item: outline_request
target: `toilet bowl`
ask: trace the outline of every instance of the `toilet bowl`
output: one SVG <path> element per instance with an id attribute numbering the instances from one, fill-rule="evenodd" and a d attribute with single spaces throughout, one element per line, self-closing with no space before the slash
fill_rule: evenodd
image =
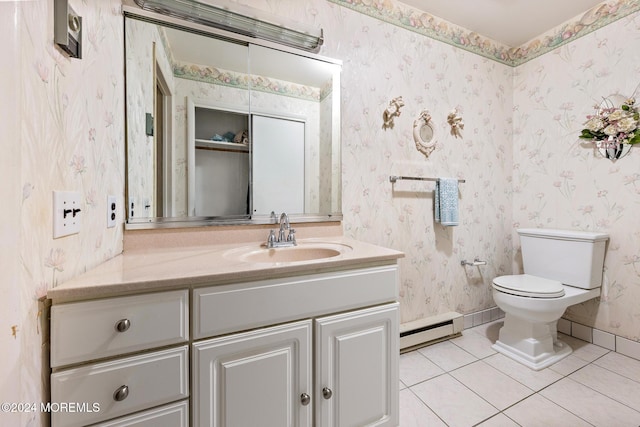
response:
<path id="1" fill-rule="evenodd" d="M 608 236 L 602 233 L 581 232 L 561 230 L 537 229 L 518 229 L 521 240 L 524 274 L 497 277 L 493 280 L 492 293 L 496 305 L 505 312 L 504 326 L 500 329 L 498 339 L 492 347 L 497 351 L 535 370 L 543 369 L 569 355 L 572 350 L 570 346 L 557 339 L 557 322 L 569 306 L 581 303 L 599 296 L 603 265 L 605 244 Z"/>
<path id="2" fill-rule="evenodd" d="M 495 302 L 505 313 L 504 325 L 499 332 L 499 339 L 492 347 L 497 351 L 535 370 L 540 370 L 556 362 L 569 355 L 572 350 L 567 344 L 557 339 L 557 322 L 568 307 L 600 296 L 600 288 L 586 290 L 563 285 L 559 282 L 525 274 L 515 276 L 502 276 L 494 279 L 493 288 L 493 297 Z M 559 289 L 554 296 L 550 296 L 546 293 L 539 294 L 534 290 L 527 296 L 523 295 L 522 288 L 516 290 L 514 295 L 504 284 L 512 281 L 524 282 L 534 289 L 536 285 L 544 286 L 550 282 L 554 284 L 554 289 Z"/>

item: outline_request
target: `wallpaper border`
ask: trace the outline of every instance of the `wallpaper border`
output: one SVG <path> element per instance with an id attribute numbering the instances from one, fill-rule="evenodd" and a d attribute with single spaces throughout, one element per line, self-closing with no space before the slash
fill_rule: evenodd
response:
<path id="1" fill-rule="evenodd" d="M 377 0 L 326 0 L 332 3 L 345 7 L 366 15 L 482 56 L 509 66 L 515 67 L 544 54 L 640 10 L 640 2 L 636 0 L 618 0 L 611 2 L 604 2 L 592 8 L 580 16 L 572 19 L 557 27 L 518 47 L 510 47 L 420 10 L 401 3 Z"/>

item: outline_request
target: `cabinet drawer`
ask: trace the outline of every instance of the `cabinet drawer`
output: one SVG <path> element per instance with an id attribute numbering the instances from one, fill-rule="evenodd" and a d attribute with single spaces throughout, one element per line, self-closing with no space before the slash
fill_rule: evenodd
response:
<path id="1" fill-rule="evenodd" d="M 397 297 L 397 264 L 388 266 L 260 281 L 195 289 L 193 297 L 194 307 L 194 340 L 293 320 L 396 301 Z"/>
<path id="2" fill-rule="evenodd" d="M 188 346 L 181 347 L 107 362 L 88 365 L 51 374 L 51 397 L 52 405 L 59 405 L 60 408 L 74 406 L 75 411 L 52 411 L 52 426 L 56 427 L 85 425 L 161 405 L 188 397 Z M 128 388 L 126 393 L 123 386 Z"/>
<path id="3" fill-rule="evenodd" d="M 119 418 L 103 423 L 96 424 L 91 427 L 188 427 L 189 423 L 189 409 L 188 400 L 137 413 L 133 415 Z"/>
<path id="4" fill-rule="evenodd" d="M 187 341 L 189 336 L 189 326 L 188 290 L 176 291 L 82 302 L 54 305 L 51 310 L 51 367 L 57 367 L 75 363 Z"/>

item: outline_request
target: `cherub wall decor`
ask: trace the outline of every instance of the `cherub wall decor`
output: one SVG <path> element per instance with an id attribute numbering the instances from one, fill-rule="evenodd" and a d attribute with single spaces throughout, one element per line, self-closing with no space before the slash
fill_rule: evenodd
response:
<path id="1" fill-rule="evenodd" d="M 384 110 L 383 115 L 383 124 L 382 128 L 386 130 L 386 129 L 394 127 L 394 118 L 400 116 L 401 113 L 400 108 L 404 106 L 402 95 L 391 100 L 388 107 Z"/>
<path id="2" fill-rule="evenodd" d="M 457 138 L 462 138 L 462 131 L 464 128 L 464 123 L 461 116 L 459 116 L 456 108 L 454 108 L 447 117 L 447 122 L 451 128 L 450 133 Z"/>

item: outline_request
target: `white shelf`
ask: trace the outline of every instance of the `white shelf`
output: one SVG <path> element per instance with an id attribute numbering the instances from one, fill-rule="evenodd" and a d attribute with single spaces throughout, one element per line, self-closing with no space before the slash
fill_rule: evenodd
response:
<path id="1" fill-rule="evenodd" d="M 217 150 L 231 151 L 248 152 L 249 150 L 249 144 L 234 143 L 230 142 L 216 141 L 200 139 L 196 139 L 195 144 L 196 148 L 210 149 Z"/>

